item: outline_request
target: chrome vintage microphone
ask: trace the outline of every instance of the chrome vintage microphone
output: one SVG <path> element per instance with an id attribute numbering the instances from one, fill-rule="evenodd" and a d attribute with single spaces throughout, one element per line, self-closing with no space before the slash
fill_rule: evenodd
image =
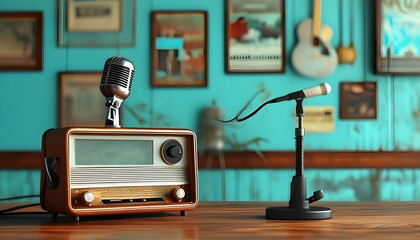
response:
<path id="1" fill-rule="evenodd" d="M 114 56 L 107 59 L 105 63 L 103 73 L 100 84 L 100 89 L 101 93 L 105 96 L 106 100 L 107 113 L 105 123 L 105 127 L 119 128 L 121 127 L 120 122 L 119 108 L 120 108 L 123 101 L 129 96 L 132 84 L 132 80 L 135 72 L 134 66 L 131 61 L 122 57 Z"/>

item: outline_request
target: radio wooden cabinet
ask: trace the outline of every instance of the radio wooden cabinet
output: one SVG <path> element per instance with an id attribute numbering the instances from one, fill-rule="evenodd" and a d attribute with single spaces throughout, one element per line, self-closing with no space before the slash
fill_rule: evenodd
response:
<path id="1" fill-rule="evenodd" d="M 149 212 L 180 211 L 183 216 L 186 211 L 193 210 L 198 204 L 197 142 L 195 132 L 185 129 L 148 129 L 126 128 L 61 128 L 47 130 L 43 135 L 42 141 L 43 167 L 41 171 L 41 183 L 40 188 L 42 208 L 54 214 L 63 214 L 78 217 L 82 216 L 130 214 Z"/>

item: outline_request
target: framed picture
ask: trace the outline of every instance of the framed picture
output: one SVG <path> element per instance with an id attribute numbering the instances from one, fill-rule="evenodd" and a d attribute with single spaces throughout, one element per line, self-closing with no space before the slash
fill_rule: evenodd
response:
<path id="1" fill-rule="evenodd" d="M 0 71 L 11 71 L 34 70 L 41 71 L 43 67 L 43 12 L 12 12 L 8 13 L 2 12 L 0 14 Z"/>
<path id="2" fill-rule="evenodd" d="M 281 73 L 285 71 L 285 5 L 284 0 L 225 0 L 225 71 L 229 73 Z"/>
<path id="3" fill-rule="evenodd" d="M 208 78 L 208 56 L 207 15 L 207 11 L 153 11 L 151 15 L 152 31 L 151 38 L 152 47 L 151 60 L 152 64 L 151 83 L 152 87 L 203 87 L 207 86 Z"/>
<path id="4" fill-rule="evenodd" d="M 340 82 L 340 119 L 377 119 L 377 86 L 376 82 Z"/>
<path id="5" fill-rule="evenodd" d="M 411 7 L 407 5 L 407 1 L 403 0 L 388 1 L 380 0 L 376 0 L 376 11 L 377 15 L 376 20 L 376 73 L 382 73 L 405 74 L 416 74 L 420 73 L 420 31 L 418 30 L 420 27 L 420 11 L 416 11 Z"/>
<path id="6" fill-rule="evenodd" d="M 96 32 L 105 32 L 107 31 L 116 32 L 120 31 L 121 25 L 121 4 L 120 0 L 108 0 L 96 1 L 92 0 L 88 1 L 84 0 L 67 0 L 67 32 L 81 32 L 85 31 Z"/>
<path id="7" fill-rule="evenodd" d="M 134 46 L 135 40 L 135 0 L 59 0 L 58 9 L 58 47 L 123 47 Z"/>
<path id="8" fill-rule="evenodd" d="M 59 127 L 75 126 L 102 127 L 105 125 L 106 108 L 105 105 L 105 98 L 100 91 L 99 87 L 102 75 L 102 72 L 59 72 Z"/>

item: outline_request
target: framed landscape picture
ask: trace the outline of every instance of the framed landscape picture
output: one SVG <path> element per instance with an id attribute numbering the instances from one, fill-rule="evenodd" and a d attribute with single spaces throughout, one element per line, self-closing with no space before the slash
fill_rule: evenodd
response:
<path id="1" fill-rule="evenodd" d="M 105 127 L 105 122 L 106 111 L 105 102 L 105 98 L 100 91 L 99 87 L 102 75 L 102 72 L 59 72 L 58 76 L 59 78 L 59 127 L 77 126 L 88 127 Z"/>
<path id="2" fill-rule="evenodd" d="M 269 73 L 278 72 L 280 73 L 285 71 L 285 50 L 284 46 L 285 42 L 285 5 L 284 0 L 225 0 L 225 70 L 229 73 Z"/>
<path id="3" fill-rule="evenodd" d="M 208 60 L 207 11 L 154 11 L 151 15 L 152 28 L 151 51 L 151 60 L 152 64 L 151 83 L 152 87 L 203 87 L 207 86 L 208 78 Z"/>
<path id="4" fill-rule="evenodd" d="M 28 70 L 41 71 L 43 67 L 43 12 L 9 12 L 11 13 L 1 12 L 0 15 L 0 71 L 15 71 Z"/>
<path id="5" fill-rule="evenodd" d="M 409 1 L 401 0 L 388 1 L 382 0 L 376 0 L 376 73 L 408 74 L 420 74 L 420 11 L 418 11 L 418 6 Z"/>

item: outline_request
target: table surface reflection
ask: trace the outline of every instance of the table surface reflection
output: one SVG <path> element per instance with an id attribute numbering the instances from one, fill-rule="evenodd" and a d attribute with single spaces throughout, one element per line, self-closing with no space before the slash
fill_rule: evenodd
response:
<path id="1" fill-rule="evenodd" d="M 333 219 L 323 220 L 265 220 L 265 211 L 266 207 L 284 206 L 288 203 L 258 202 L 202 202 L 195 210 L 187 212 L 187 216 L 180 216 L 179 212 L 138 214 L 132 215 L 82 218 L 77 223 L 74 218 L 60 215 L 55 221 L 50 214 L 28 214 L 4 216 L 0 214 L 0 238 L 5 239 L 160 239 L 312 239 L 420 239 L 420 202 L 320 202 L 313 205 L 329 207 L 333 210 Z M 22 203 L 0 204 L 0 209 L 20 205 Z M 40 207 L 31 207 L 31 211 L 41 212 Z"/>

